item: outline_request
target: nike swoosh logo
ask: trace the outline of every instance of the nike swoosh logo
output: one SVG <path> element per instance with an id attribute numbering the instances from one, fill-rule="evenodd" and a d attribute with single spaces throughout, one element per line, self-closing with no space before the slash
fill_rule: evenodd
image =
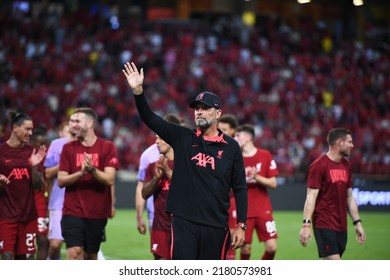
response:
<path id="1" fill-rule="evenodd" d="M 35 248 L 27 248 L 28 251 L 32 251 L 36 249 Z"/>
<path id="2" fill-rule="evenodd" d="M 5 160 L 6 163 L 8 163 L 12 161 L 13 160 Z"/>

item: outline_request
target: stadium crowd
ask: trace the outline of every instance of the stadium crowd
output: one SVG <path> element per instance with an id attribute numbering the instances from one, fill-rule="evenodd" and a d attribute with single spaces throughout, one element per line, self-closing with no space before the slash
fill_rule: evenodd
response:
<path id="1" fill-rule="evenodd" d="M 306 21 L 298 28 L 293 28 L 278 18 L 265 16 L 253 27 L 244 26 L 240 20 L 220 18 L 212 22 L 143 22 L 135 18 L 116 26 L 111 25 L 107 17 L 82 11 L 62 15 L 50 10 L 34 17 L 2 11 L 0 15 L 0 99 L 1 119 L 5 118 L 8 109 L 23 110 L 32 117 L 36 125 L 45 123 L 54 139 L 57 126 L 69 116 L 75 106 L 89 106 L 95 109 L 101 119 L 98 133 L 114 142 L 118 149 L 121 168 L 135 171 L 141 153 L 155 141 L 155 136 L 139 119 L 132 96 L 123 80 L 121 69 L 125 61 L 133 61 L 144 68 L 146 74 L 145 88 L 152 106 L 162 114 L 177 113 L 188 123 L 192 123 L 192 116 L 188 116 L 187 103 L 200 91 L 206 89 L 219 95 L 223 103 L 224 112 L 236 115 L 240 123 L 250 123 L 255 125 L 258 145 L 270 150 L 282 175 L 306 171 L 309 163 L 326 150 L 326 132 L 333 127 L 345 127 L 353 131 L 354 145 L 352 156 L 354 172 L 366 174 L 390 174 L 390 57 L 389 42 L 384 42 L 380 48 L 368 41 L 363 44 L 352 40 L 344 40 L 315 22 Z"/>

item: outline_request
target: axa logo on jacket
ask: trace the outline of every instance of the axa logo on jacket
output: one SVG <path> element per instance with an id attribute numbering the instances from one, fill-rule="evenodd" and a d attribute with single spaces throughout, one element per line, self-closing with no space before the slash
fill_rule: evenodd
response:
<path id="1" fill-rule="evenodd" d="M 211 169 L 214 170 L 215 170 L 215 161 L 214 157 L 207 155 L 203 153 L 199 152 L 199 153 L 191 158 L 191 160 L 197 160 L 197 164 L 196 165 L 206 168 L 208 163 L 209 164 L 210 164 Z"/>

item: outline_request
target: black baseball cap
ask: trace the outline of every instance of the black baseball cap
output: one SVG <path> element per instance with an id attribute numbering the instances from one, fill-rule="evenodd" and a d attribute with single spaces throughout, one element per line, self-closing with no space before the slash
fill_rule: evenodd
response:
<path id="1" fill-rule="evenodd" d="M 192 101 L 189 105 L 190 108 L 195 108 L 198 103 L 201 103 L 209 107 L 213 107 L 217 109 L 220 109 L 221 107 L 221 102 L 219 97 L 215 94 L 211 92 L 205 91 L 200 93 L 199 93 L 194 101 Z"/>

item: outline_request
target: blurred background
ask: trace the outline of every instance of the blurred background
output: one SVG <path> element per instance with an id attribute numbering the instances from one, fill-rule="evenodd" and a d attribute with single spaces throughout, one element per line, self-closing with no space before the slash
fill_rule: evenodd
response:
<path id="1" fill-rule="evenodd" d="M 271 151 L 281 173 L 278 189 L 270 192 L 275 209 L 302 209 L 306 191 L 305 182 L 308 165 L 327 149 L 326 136 L 330 128 L 341 126 L 353 131 L 354 147 L 351 157 L 354 175 L 354 193 L 362 210 L 390 210 L 390 0 L 276 0 L 272 1 L 258 0 L 115 0 L 13 1 L 1 0 L 0 5 L 0 139 L 4 140 L 10 132 L 6 117 L 9 110 L 23 111 L 31 115 L 35 126 L 45 126 L 50 140 L 56 138 L 58 126 L 69 117 L 75 107 L 88 105 L 98 112 L 100 124 L 98 130 L 100 136 L 114 141 L 118 149 L 121 167 L 117 181 L 117 208 L 133 208 L 137 169 L 140 155 L 155 139 L 155 134 L 140 122 L 133 98 L 121 71 L 124 62 L 132 61 L 146 70 L 145 91 L 153 109 L 160 114 L 178 113 L 189 125 L 193 125 L 193 113 L 187 104 L 202 90 L 213 91 L 221 96 L 224 113 L 233 113 L 240 122 L 254 124 L 257 135 L 256 144 Z"/>

